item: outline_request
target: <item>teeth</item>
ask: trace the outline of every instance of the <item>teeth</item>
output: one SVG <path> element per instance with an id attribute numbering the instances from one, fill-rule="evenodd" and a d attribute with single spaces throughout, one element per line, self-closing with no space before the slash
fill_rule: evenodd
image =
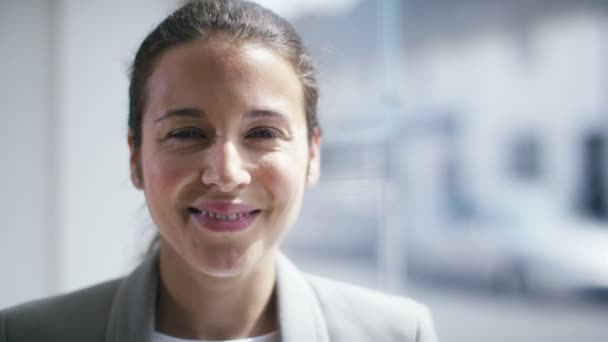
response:
<path id="1" fill-rule="evenodd" d="M 235 213 L 227 215 L 224 215 L 216 213 L 205 211 L 201 211 L 200 214 L 201 216 L 205 216 L 216 219 L 216 220 L 229 221 L 233 221 L 241 218 L 248 214 L 244 212 L 240 213 Z"/>

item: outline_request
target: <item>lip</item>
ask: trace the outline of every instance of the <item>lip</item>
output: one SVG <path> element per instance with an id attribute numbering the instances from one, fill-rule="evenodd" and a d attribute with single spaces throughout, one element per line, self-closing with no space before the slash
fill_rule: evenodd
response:
<path id="1" fill-rule="evenodd" d="M 202 228 L 209 231 L 221 233 L 237 232 L 245 230 L 251 225 L 261 211 L 253 206 L 244 203 L 224 202 L 207 202 L 195 205 L 189 208 L 190 213 L 193 218 L 198 224 Z M 216 217 L 218 214 L 221 218 Z"/>

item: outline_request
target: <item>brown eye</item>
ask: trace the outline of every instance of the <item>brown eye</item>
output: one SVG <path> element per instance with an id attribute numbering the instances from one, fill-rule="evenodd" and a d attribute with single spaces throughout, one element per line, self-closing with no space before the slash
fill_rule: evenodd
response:
<path id="1" fill-rule="evenodd" d="M 267 140 L 275 139 L 281 137 L 280 133 L 273 129 L 267 128 L 258 128 L 253 130 L 247 134 L 247 138 L 249 138 Z"/>
<path id="2" fill-rule="evenodd" d="M 184 140 L 189 139 L 206 139 L 207 135 L 205 133 L 198 129 L 190 128 L 185 128 L 181 129 L 175 130 L 169 133 L 169 138 L 182 139 Z"/>

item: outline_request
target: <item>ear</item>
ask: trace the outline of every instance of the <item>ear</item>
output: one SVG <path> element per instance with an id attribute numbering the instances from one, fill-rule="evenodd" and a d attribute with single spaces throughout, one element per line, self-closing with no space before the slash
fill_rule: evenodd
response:
<path id="1" fill-rule="evenodd" d="M 143 188 L 143 182 L 141 178 L 141 174 L 139 150 L 135 146 L 134 137 L 131 130 L 129 130 L 128 137 L 128 142 L 130 154 L 129 162 L 130 166 L 130 175 L 133 186 L 137 189 L 142 190 Z"/>
<path id="2" fill-rule="evenodd" d="M 306 185 L 309 187 L 314 186 L 318 181 L 320 177 L 321 148 L 321 133 L 319 128 L 315 127 L 313 130 L 313 134 L 310 145 L 309 150 L 309 159 L 308 172 L 306 181 Z"/>

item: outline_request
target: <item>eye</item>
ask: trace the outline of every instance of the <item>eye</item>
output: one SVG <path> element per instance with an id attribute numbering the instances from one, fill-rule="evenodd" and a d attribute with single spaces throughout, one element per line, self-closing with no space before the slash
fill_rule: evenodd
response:
<path id="1" fill-rule="evenodd" d="M 170 132 L 168 135 L 169 138 L 184 139 L 198 139 L 203 138 L 201 139 L 207 138 L 206 134 L 202 131 L 200 129 L 192 128 L 182 128 Z"/>
<path id="2" fill-rule="evenodd" d="M 246 137 L 249 138 L 267 140 L 275 139 L 281 137 L 282 135 L 281 133 L 274 129 L 263 127 L 261 128 L 256 128 L 252 130 L 248 133 Z"/>

